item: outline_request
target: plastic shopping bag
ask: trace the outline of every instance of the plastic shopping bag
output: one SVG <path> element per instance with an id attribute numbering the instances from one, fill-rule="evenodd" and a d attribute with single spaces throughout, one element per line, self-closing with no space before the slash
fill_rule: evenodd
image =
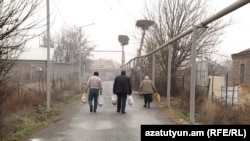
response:
<path id="1" fill-rule="evenodd" d="M 116 105 L 117 103 L 117 95 L 115 94 L 113 94 L 111 98 L 111 101 L 113 105 Z"/>
<path id="2" fill-rule="evenodd" d="M 101 95 L 100 94 L 98 100 L 98 104 L 101 108 L 102 107 L 104 103 L 103 96 Z"/>
<path id="3" fill-rule="evenodd" d="M 82 102 L 83 104 L 87 102 L 87 94 L 85 93 L 83 93 L 82 98 Z"/>
<path id="4" fill-rule="evenodd" d="M 134 101 L 132 95 L 129 95 L 128 98 L 128 103 L 130 106 L 133 105 Z"/>

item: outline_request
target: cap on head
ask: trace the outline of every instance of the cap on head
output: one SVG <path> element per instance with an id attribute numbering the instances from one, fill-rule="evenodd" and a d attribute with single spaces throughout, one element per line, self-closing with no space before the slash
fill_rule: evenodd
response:
<path id="1" fill-rule="evenodd" d="M 99 74 L 96 70 L 94 73 L 95 76 L 99 76 Z"/>
<path id="2" fill-rule="evenodd" d="M 123 69 L 121 72 L 122 75 L 125 75 L 126 73 L 125 69 L 124 71 Z"/>

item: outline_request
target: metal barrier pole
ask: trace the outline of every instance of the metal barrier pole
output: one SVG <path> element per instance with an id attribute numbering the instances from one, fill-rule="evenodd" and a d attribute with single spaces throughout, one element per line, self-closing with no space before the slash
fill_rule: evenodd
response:
<path id="1" fill-rule="evenodd" d="M 191 86 L 190 90 L 191 88 L 190 95 L 190 122 L 191 124 L 195 123 L 195 96 L 196 76 L 196 55 L 197 39 L 198 37 L 197 32 L 198 34 L 197 30 L 197 26 L 193 26 L 192 43 L 192 50 L 191 65 L 192 63 L 191 70 Z"/>

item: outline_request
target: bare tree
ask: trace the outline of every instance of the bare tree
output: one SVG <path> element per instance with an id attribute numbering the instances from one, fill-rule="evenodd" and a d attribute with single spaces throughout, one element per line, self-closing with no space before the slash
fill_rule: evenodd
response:
<path id="1" fill-rule="evenodd" d="M 90 52 L 94 49 L 95 45 L 95 44 L 92 43 L 81 29 L 81 28 L 76 27 L 73 27 L 69 28 L 63 28 L 58 36 L 56 36 L 56 40 L 54 41 L 56 45 L 55 46 L 55 55 L 56 61 L 60 62 L 75 63 L 79 63 L 81 57 L 81 63 L 86 63 L 88 58 L 89 55 L 90 57 Z"/>
<path id="2" fill-rule="evenodd" d="M 41 21 L 33 21 L 32 18 L 39 10 L 41 2 L 43 1 L 39 0 L 0 0 L 0 90 L 0 104 L 4 101 L 4 97 L 6 97 L 7 96 L 2 89 L 5 88 L 5 82 L 7 79 L 7 75 L 6 75 L 13 65 L 15 61 L 15 60 L 21 52 L 26 42 L 35 37 L 35 35 L 30 35 L 30 31 L 34 29 L 38 28 L 39 22 Z"/>
<path id="3" fill-rule="evenodd" d="M 221 62 L 216 61 L 218 60 L 208 60 L 208 75 L 221 76 L 225 76 L 226 73 L 231 73 L 233 65 L 232 67 L 232 60 L 224 60 Z"/>
<path id="4" fill-rule="evenodd" d="M 144 51 L 149 52 L 162 45 L 176 36 L 185 31 L 197 23 L 205 18 L 209 14 L 208 11 L 209 3 L 204 0 L 159 0 L 154 3 L 146 4 L 145 9 L 145 18 L 154 21 L 156 24 L 152 26 L 149 30 L 150 34 L 146 34 L 145 41 Z M 209 29 L 204 28 L 199 31 L 200 32 L 198 41 L 197 54 L 198 59 L 199 58 L 207 56 L 217 50 L 216 46 L 220 43 L 219 36 L 223 33 L 223 29 L 229 25 L 229 22 L 214 21 L 208 28 Z M 172 56 L 171 81 L 171 94 L 175 94 L 178 95 L 177 80 L 177 76 L 176 71 L 181 67 L 183 63 L 189 61 L 191 54 L 191 46 L 192 44 L 191 39 L 191 35 L 189 35 L 173 43 L 172 42 L 173 52 Z M 156 55 L 158 63 L 163 71 L 167 74 L 168 50 L 168 48 L 164 48 L 158 53 Z"/>
<path id="5" fill-rule="evenodd" d="M 41 40 L 42 43 L 38 46 L 42 48 L 47 48 L 48 46 L 47 38 L 47 34 L 43 34 L 45 35 L 42 35 L 42 42 Z M 55 41 L 52 36 L 51 38 L 50 36 L 50 48 L 54 48 L 55 46 Z M 40 40 L 40 39 L 39 38 L 39 40 Z"/>

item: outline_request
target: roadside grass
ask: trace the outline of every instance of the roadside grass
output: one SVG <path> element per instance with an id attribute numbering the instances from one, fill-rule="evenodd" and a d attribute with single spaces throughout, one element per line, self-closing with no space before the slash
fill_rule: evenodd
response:
<path id="1" fill-rule="evenodd" d="M 82 95 L 83 94 L 79 93 L 72 96 L 67 97 L 60 100 L 54 100 L 51 104 L 50 112 L 46 111 L 47 107 L 44 106 L 38 107 L 35 109 L 31 107 L 31 108 L 13 113 L 4 117 L 3 120 L 4 125 L 5 125 L 3 130 L 1 136 L 2 140 L 0 141 L 20 141 L 31 134 L 33 132 L 42 127 L 48 125 L 52 120 L 53 122 L 53 117 L 57 116 L 62 108 L 66 106 L 66 105 L 79 99 Z"/>
<path id="2" fill-rule="evenodd" d="M 167 101 L 166 97 L 161 97 L 161 102 L 158 103 L 158 107 L 165 113 L 168 118 L 177 124 L 188 124 L 188 121 L 189 119 L 187 111 L 183 110 L 179 108 L 178 109 L 178 105 L 180 100 L 179 98 L 171 98 L 171 102 L 170 102 L 171 104 L 169 108 L 167 104 L 166 100 Z"/>
<path id="3" fill-rule="evenodd" d="M 195 124 L 221 124 L 219 125 L 228 124 L 238 124 L 236 125 L 249 124 L 250 122 L 250 110 L 246 107 L 250 107 L 250 104 L 248 103 L 241 104 L 237 106 L 232 106 L 230 105 L 226 106 L 221 103 L 221 101 L 207 99 L 202 101 L 197 100 L 195 111 Z M 162 109 L 166 116 L 177 124 L 190 124 L 189 119 L 190 121 L 190 114 L 188 101 L 186 101 L 183 105 L 183 101 L 181 102 L 182 99 L 178 97 L 171 97 L 170 106 L 169 108 L 167 105 L 167 101 L 166 97 L 162 97 L 160 103 L 158 103 L 158 107 Z"/>

